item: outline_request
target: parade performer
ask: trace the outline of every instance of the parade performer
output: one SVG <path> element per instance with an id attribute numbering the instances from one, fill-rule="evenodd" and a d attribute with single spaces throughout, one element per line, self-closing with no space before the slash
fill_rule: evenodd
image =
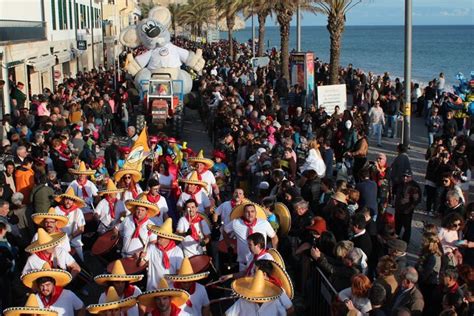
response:
<path id="1" fill-rule="evenodd" d="M 182 241 L 183 237 L 173 233 L 172 224 L 172 218 L 167 218 L 162 226 L 150 225 L 148 228 L 150 232 L 156 235 L 157 242 L 149 247 L 146 253 L 142 252 L 140 264 L 143 265 L 148 261 L 148 267 L 147 290 L 151 290 L 155 289 L 161 279 L 167 274 L 175 274 L 181 265 L 184 255 L 182 249 L 176 245 L 176 241 Z"/>
<path id="2" fill-rule="evenodd" d="M 138 296 L 139 304 L 145 306 L 147 310 L 151 310 L 150 314 L 153 316 L 160 316 L 164 315 L 169 316 L 185 316 L 192 315 L 185 311 L 184 310 L 185 304 L 188 300 L 190 296 L 189 293 L 184 290 L 174 288 L 170 288 L 165 278 L 158 280 L 157 289 L 145 292 Z"/>
<path id="3" fill-rule="evenodd" d="M 184 207 L 185 211 L 183 216 L 179 219 L 176 231 L 179 234 L 184 236 L 184 240 L 180 243 L 186 257 L 190 257 L 196 255 L 200 255 L 204 254 L 206 250 L 205 248 L 210 240 L 210 222 L 204 214 L 198 212 L 198 205 L 196 201 L 192 199 L 189 199 L 185 202 Z"/>
<path id="4" fill-rule="evenodd" d="M 89 176 L 93 176 L 96 170 L 88 169 L 83 161 L 81 161 L 77 169 L 69 169 L 69 173 L 70 173 L 78 177 L 73 181 L 71 182 L 67 189 L 72 188 L 75 195 L 82 199 L 86 204 L 81 208 L 83 213 L 89 213 L 93 212 L 94 200 L 97 196 L 98 190 L 96 186 L 93 182 L 88 179 Z"/>
<path id="5" fill-rule="evenodd" d="M 55 197 L 55 201 L 60 204 L 54 208 L 57 214 L 67 216 L 68 220 L 68 224 L 61 229 L 68 235 L 71 247 L 82 261 L 84 259 L 82 247 L 83 246 L 82 239 L 82 235 L 86 222 L 81 208 L 85 207 L 85 202 L 75 194 L 74 189 L 70 187 L 62 194 Z"/>
<path id="6" fill-rule="evenodd" d="M 123 316 L 138 315 L 138 313 L 135 314 L 133 311 L 137 304 L 137 301 L 135 297 L 121 298 L 120 297 L 114 287 L 110 286 L 107 290 L 102 302 L 100 300 L 98 304 L 92 304 L 87 307 L 87 311 L 91 314 L 95 314 L 111 316 Z"/>
<path id="7" fill-rule="evenodd" d="M 125 190 L 123 189 L 118 189 L 112 179 L 108 179 L 107 185 L 105 189 L 98 192 L 98 195 L 102 197 L 102 199 L 97 205 L 94 211 L 96 218 L 99 220 L 98 233 L 102 234 L 113 228 L 117 228 L 120 223 L 122 218 L 126 216 L 128 212 L 123 201 L 117 198 L 119 194 Z"/>
<path id="8" fill-rule="evenodd" d="M 144 192 L 139 185 L 139 181 L 141 180 L 142 174 L 138 171 L 134 169 L 120 169 L 114 174 L 114 178 L 117 183 L 118 188 L 125 190 L 120 195 L 120 200 L 125 201 L 132 199 L 137 199 L 140 193 Z"/>
<path id="9" fill-rule="evenodd" d="M 153 179 L 153 178 L 148 181 L 148 191 L 143 193 L 148 201 L 156 205 L 160 211 L 159 214 L 151 218 L 153 224 L 158 226 L 162 225 L 164 220 L 168 217 L 168 204 L 165 197 L 160 194 L 160 184 L 159 180 Z"/>
<path id="10" fill-rule="evenodd" d="M 38 300 L 35 294 L 30 294 L 26 302 L 24 307 L 14 307 L 8 308 L 3 311 L 3 316 L 16 316 L 33 315 L 38 316 L 36 315 L 47 316 L 58 316 L 58 312 L 57 312 L 50 308 L 40 308 Z"/>
<path id="11" fill-rule="evenodd" d="M 211 203 L 209 199 L 206 191 L 207 185 L 203 180 L 200 180 L 197 171 L 192 171 L 190 176 L 184 179 L 179 179 L 179 183 L 180 182 L 185 184 L 185 189 L 181 194 L 177 202 L 177 207 L 180 214 L 183 214 L 183 208 L 184 204 L 187 200 L 192 199 L 197 202 L 199 211 L 209 215 Z"/>
<path id="12" fill-rule="evenodd" d="M 61 233 L 61 229 L 65 227 L 68 223 L 68 217 L 64 215 L 57 214 L 55 208 L 49 208 L 48 213 L 36 213 L 31 216 L 34 223 L 45 230 L 50 235 L 57 233 Z M 64 233 L 64 237 L 58 247 L 63 248 L 66 252 L 70 252 L 71 250 L 70 244 L 68 236 Z M 38 239 L 38 232 L 33 236 L 32 243 Z"/>
<path id="13" fill-rule="evenodd" d="M 191 265 L 189 258 L 185 257 L 182 262 L 181 266 L 178 273 L 165 275 L 166 279 L 173 282 L 173 287 L 187 291 L 191 295 L 186 303 L 185 311 L 192 315 L 203 316 L 210 316 L 210 303 L 206 289 L 203 285 L 196 282 L 208 277 L 209 272 L 195 273 Z"/>
<path id="14" fill-rule="evenodd" d="M 194 168 L 197 173 L 198 179 L 204 181 L 207 185 L 207 191 L 210 198 L 214 194 L 217 200 L 220 201 L 220 194 L 219 189 L 217 185 L 215 177 L 211 170 L 214 166 L 214 162 L 210 159 L 204 157 L 203 150 L 200 150 L 196 157 L 189 157 L 187 161 L 188 161 L 189 165 Z M 192 174 L 187 176 L 190 178 Z"/>

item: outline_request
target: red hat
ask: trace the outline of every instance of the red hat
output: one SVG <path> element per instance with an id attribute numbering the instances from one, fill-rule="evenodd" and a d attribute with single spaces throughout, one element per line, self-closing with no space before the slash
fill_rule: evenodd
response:
<path id="1" fill-rule="evenodd" d="M 272 116 L 269 115 L 265 118 L 271 122 L 273 122 L 273 120 L 274 120 Z"/>
<path id="2" fill-rule="evenodd" d="M 170 137 L 167 139 L 168 143 L 177 143 L 176 139 L 174 137 Z"/>
<path id="3" fill-rule="evenodd" d="M 120 147 L 119 149 L 122 153 L 127 154 L 129 154 L 131 150 L 131 149 L 130 147 L 122 146 L 124 147 Z"/>
<path id="4" fill-rule="evenodd" d="M 105 158 L 103 157 L 97 157 L 99 158 L 95 159 L 91 167 L 93 168 L 91 169 L 97 169 L 101 163 L 105 162 Z"/>
<path id="5" fill-rule="evenodd" d="M 216 158 L 220 158 L 222 160 L 226 160 L 226 156 L 224 152 L 217 150 L 216 149 L 213 153 L 213 157 Z"/>
<path id="6" fill-rule="evenodd" d="M 313 220 L 313 224 L 311 226 L 307 226 L 306 229 L 316 232 L 320 235 L 321 234 L 326 231 L 327 231 L 327 228 L 325 219 L 319 216 L 315 216 Z"/>
<path id="7" fill-rule="evenodd" d="M 150 136 L 149 141 L 151 143 L 158 143 L 159 141 L 159 137 L 157 136 Z"/>
<path id="8" fill-rule="evenodd" d="M 186 153 L 190 156 L 194 155 L 194 153 L 192 149 L 188 147 L 184 148 L 181 148 L 181 151 Z"/>

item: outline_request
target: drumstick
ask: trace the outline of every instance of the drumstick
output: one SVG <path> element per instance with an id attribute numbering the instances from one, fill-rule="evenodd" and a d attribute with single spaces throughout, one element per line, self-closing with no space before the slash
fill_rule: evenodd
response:
<path id="1" fill-rule="evenodd" d="M 227 300 L 236 299 L 239 297 L 237 296 L 233 296 L 235 295 L 228 297 L 227 297 L 211 300 L 210 299 L 210 304 L 216 303 Z"/>
<path id="2" fill-rule="evenodd" d="M 233 291 L 233 289 L 220 286 L 215 285 L 211 287 L 214 289 L 217 289 L 227 291 Z"/>
<path id="3" fill-rule="evenodd" d="M 224 281 L 218 280 L 216 281 L 215 281 L 205 284 L 205 287 L 212 286 L 212 285 L 221 283 Z"/>

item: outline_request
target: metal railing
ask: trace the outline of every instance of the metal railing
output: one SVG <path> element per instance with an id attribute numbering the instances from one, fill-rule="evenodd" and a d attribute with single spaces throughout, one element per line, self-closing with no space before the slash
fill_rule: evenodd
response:
<path id="1" fill-rule="evenodd" d="M 9 20 L 0 20 L 0 42 L 13 41 L 23 41 L 28 40 L 33 41 L 46 40 L 46 22 L 38 21 L 31 21 Z"/>
<path id="2" fill-rule="evenodd" d="M 309 315 L 331 315 L 331 308 L 333 303 L 336 299 L 338 293 L 332 285 L 328 278 L 324 274 L 317 266 L 312 266 L 310 272 L 308 279 L 309 280 L 310 288 L 307 288 L 307 294 L 305 295 L 306 309 Z"/>

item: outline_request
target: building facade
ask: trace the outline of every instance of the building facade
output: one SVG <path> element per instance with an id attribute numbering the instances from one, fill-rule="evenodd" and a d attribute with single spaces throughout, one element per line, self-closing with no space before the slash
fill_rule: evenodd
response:
<path id="1" fill-rule="evenodd" d="M 2 68 L 0 78 L 6 82 L 2 90 L 2 114 L 10 113 L 11 109 L 8 91 L 11 85 L 22 81 L 25 85 L 23 91 L 29 98 L 33 95 L 43 93 L 44 89 L 54 90 L 55 85 L 70 77 L 75 77 L 78 71 L 90 70 L 103 65 L 104 53 L 102 14 L 102 0 L 2 0 L 0 4 L 0 60 Z"/>

